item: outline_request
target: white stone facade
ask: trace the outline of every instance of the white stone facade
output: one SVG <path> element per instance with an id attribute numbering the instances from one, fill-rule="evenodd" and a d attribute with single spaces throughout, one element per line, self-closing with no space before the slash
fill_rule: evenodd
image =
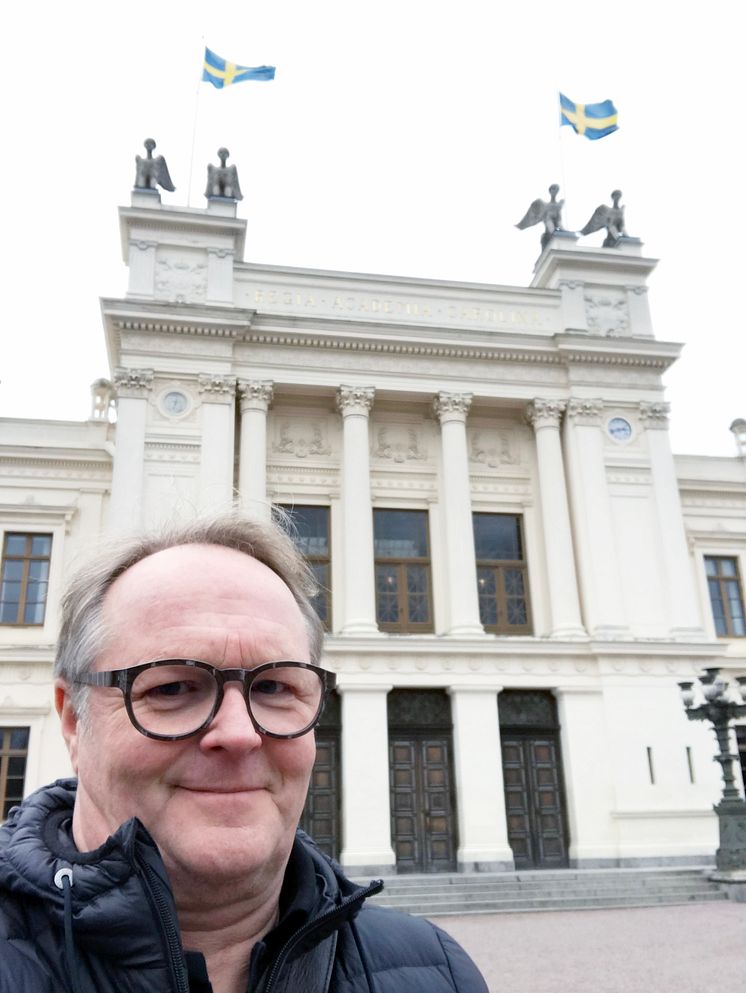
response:
<path id="1" fill-rule="evenodd" d="M 742 460 L 672 457 L 661 378 L 680 346 L 653 338 L 645 281 L 655 265 L 634 244 L 617 250 L 578 248 L 570 237 L 551 241 L 526 289 L 269 267 L 242 262 L 245 226 L 229 201 L 212 200 L 205 210 L 163 207 L 157 194 L 134 193 L 131 206 L 120 210 L 123 252 L 130 274 L 126 297 L 101 301 L 117 407 L 117 423 L 0 421 L 0 516 L 3 532 L 53 535 L 47 610 L 43 626 L 0 625 L 0 727 L 30 726 L 25 791 L 69 771 L 51 704 L 50 675 L 62 580 L 95 537 L 238 502 L 250 514 L 267 517 L 271 504 L 328 506 L 330 525 L 331 618 L 323 663 L 337 671 L 341 703 L 339 857 L 348 868 L 392 868 L 397 859 L 392 832 L 387 698 L 397 688 L 443 689 L 450 703 L 453 820 L 457 868 L 465 871 L 513 866 L 497 704 L 499 694 L 515 689 L 550 691 L 556 701 L 567 864 L 575 866 L 697 862 L 712 858 L 718 839 L 712 807 L 720 792 L 711 734 L 686 719 L 675 683 L 722 664 L 734 675 L 746 672 L 746 639 L 716 637 L 705 574 L 705 556 L 734 557 L 746 575 L 746 466 Z M 424 510 L 429 527 L 432 630 L 391 634 L 377 622 L 373 510 Z M 485 631 L 479 612 L 473 514 L 515 514 L 522 520 L 531 633 L 511 636 Z"/>

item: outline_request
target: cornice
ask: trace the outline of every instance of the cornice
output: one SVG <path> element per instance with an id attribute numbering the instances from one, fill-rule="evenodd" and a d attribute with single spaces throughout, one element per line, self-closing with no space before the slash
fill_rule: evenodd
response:
<path id="1" fill-rule="evenodd" d="M 227 307 L 180 305 L 157 302 L 149 298 L 145 300 L 101 298 L 100 303 L 104 319 L 115 332 L 128 331 L 204 337 L 242 339 L 250 327 L 256 312 L 250 309 Z"/>
<path id="2" fill-rule="evenodd" d="M 546 348 L 542 350 L 506 348 L 499 346 L 441 344 L 420 342 L 387 340 L 377 340 L 373 338 L 341 338 L 332 334 L 311 334 L 250 331 L 243 339 L 248 344 L 366 352 L 381 354 L 434 357 L 447 359 L 462 358 L 477 360 L 501 361 L 558 365 L 562 363 L 562 358 Z"/>

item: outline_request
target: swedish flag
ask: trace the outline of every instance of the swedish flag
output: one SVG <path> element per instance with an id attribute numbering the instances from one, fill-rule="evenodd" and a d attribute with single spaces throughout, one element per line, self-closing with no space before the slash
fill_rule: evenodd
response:
<path id="1" fill-rule="evenodd" d="M 576 133 L 592 140 L 601 138 L 617 130 L 617 111 L 612 101 L 608 100 L 594 104 L 577 104 L 560 93 L 560 125 L 570 125 Z"/>
<path id="2" fill-rule="evenodd" d="M 247 80 L 269 81 L 274 79 L 275 73 L 275 67 L 271 66 L 249 67 L 242 66 L 229 62 L 218 56 L 206 47 L 205 50 L 202 81 L 210 82 L 214 86 L 219 89 L 223 88 L 232 84 Z"/>

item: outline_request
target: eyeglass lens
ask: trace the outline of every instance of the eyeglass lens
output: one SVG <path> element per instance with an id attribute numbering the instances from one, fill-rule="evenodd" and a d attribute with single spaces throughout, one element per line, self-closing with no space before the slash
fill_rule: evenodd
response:
<path id="1" fill-rule="evenodd" d="M 175 664 L 168 666 L 145 669 L 136 676 L 131 686 L 131 705 L 134 716 L 143 729 L 154 734 L 167 735 L 186 735 L 199 729 L 208 719 L 214 707 L 218 693 L 218 683 L 212 672 L 205 669 Z M 255 721 L 263 730 L 277 734 L 293 734 L 303 730 L 311 724 L 318 714 L 323 693 L 322 681 L 315 671 L 298 667 L 280 666 L 261 673 L 251 684 L 248 696 L 248 705 Z"/>

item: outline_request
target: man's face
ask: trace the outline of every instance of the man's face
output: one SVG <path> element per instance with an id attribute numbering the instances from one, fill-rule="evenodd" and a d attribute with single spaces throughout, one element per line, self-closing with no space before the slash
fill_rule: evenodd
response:
<path id="1" fill-rule="evenodd" d="M 163 742 L 144 737 L 130 724 L 120 689 L 92 687 L 89 698 L 90 716 L 84 726 L 75 719 L 63 689 L 57 689 L 64 733 L 79 782 L 73 826 L 76 843 L 83 851 L 98 847 L 124 820 L 137 815 L 154 837 L 174 883 L 202 877 L 216 880 L 240 872 L 271 876 L 283 870 L 304 803 L 316 749 L 313 732 L 288 742 L 261 737 L 253 728 L 238 681 L 227 683 L 221 708 L 208 729 L 183 741 Z M 159 552 L 134 565 L 117 579 L 106 595 L 103 612 L 107 635 L 104 649 L 96 664 L 96 670 L 122 669 L 146 661 L 167 658 L 199 659 L 220 667 L 251 668 L 265 661 L 310 660 L 306 625 L 290 590 L 270 569 L 240 552 L 216 546 L 186 545 Z"/>

